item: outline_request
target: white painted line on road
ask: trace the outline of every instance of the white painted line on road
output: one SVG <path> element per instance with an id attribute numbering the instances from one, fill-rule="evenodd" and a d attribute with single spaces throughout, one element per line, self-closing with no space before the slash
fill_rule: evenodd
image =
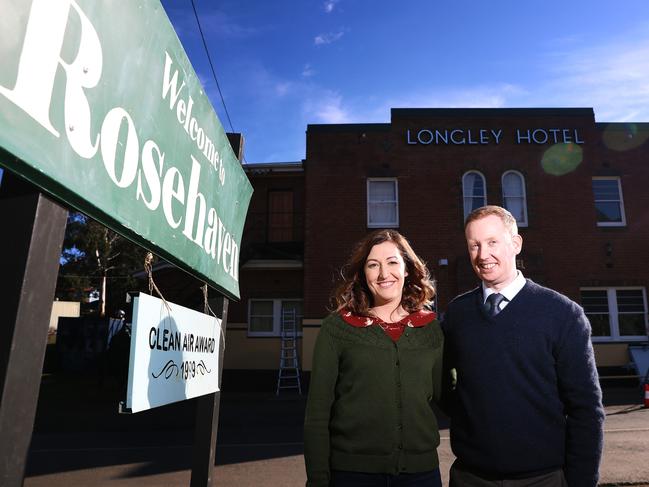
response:
<path id="1" fill-rule="evenodd" d="M 644 432 L 649 431 L 649 428 L 630 428 L 628 429 L 616 429 L 604 430 L 604 433 L 609 433 L 628 432 Z"/>
<path id="2" fill-rule="evenodd" d="M 642 432 L 649 431 L 649 428 L 632 428 L 630 429 L 612 429 L 604 430 L 604 433 L 615 433 L 634 432 Z M 439 440 L 450 440 L 450 437 L 446 437 L 442 436 Z"/>

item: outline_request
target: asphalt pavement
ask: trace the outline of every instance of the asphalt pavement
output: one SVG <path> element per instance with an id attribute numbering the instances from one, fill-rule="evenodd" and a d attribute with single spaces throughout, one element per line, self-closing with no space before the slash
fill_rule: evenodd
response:
<path id="1" fill-rule="evenodd" d="M 178 487 L 190 485 L 195 402 L 187 401 L 128 416 L 118 415 L 114 391 L 107 393 L 106 384 L 86 383 L 82 389 L 73 381 L 67 384 L 52 378 L 49 387 L 45 379 L 41 394 L 24 486 L 31 487 L 117 486 L 122 487 Z M 302 431 L 305 397 L 290 392 L 277 397 L 269 386 L 269 392 L 233 391 L 222 392 L 214 478 L 214 486 L 303 486 L 305 482 Z M 605 448 L 601 471 L 601 486 L 649 486 L 649 410 L 642 407 L 642 394 L 638 386 L 624 387 L 605 387 L 604 394 L 606 409 Z M 440 462 L 445 482 L 448 469 L 453 460 L 446 422 L 442 420 Z"/>

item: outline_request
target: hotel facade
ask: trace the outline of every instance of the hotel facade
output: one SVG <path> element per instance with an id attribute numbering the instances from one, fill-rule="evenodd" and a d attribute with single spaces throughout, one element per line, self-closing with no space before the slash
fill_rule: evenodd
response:
<path id="1" fill-rule="evenodd" d="M 487 109 L 392 109 L 390 123 L 308 125 L 306 133 L 306 158 L 300 162 L 244 165 L 254 190 L 242 242 L 240 280 L 242 301 L 229 304 L 225 369 L 277 370 L 279 363 L 282 310 L 294 309 L 300 325 L 301 367 L 310 371 L 313 347 L 323 318 L 328 314 L 331 292 L 355 242 L 376 228 L 393 228 L 405 235 L 430 269 L 437 287 L 436 310 L 442 314 L 451 298 L 478 285 L 468 258 L 463 229 L 464 219 L 471 210 L 489 203 L 506 207 L 516 216 L 524 247 L 516 264 L 525 277 L 565 294 L 583 306 L 591 322 L 597 363 L 601 373 L 613 373 L 629 364 L 628 346 L 648 342 L 648 318 L 649 258 L 644 247 L 649 238 L 649 123 L 597 123 L 591 108 Z"/>

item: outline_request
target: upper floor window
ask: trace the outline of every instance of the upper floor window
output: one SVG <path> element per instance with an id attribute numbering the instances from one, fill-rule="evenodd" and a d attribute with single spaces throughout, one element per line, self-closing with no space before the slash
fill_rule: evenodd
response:
<path id="1" fill-rule="evenodd" d="M 294 237 L 293 232 L 294 228 L 293 191 L 289 190 L 274 190 L 268 192 L 268 242 L 288 242 L 293 241 Z"/>
<path id="2" fill-rule="evenodd" d="M 291 319 L 295 319 L 296 328 L 298 333 L 301 333 L 301 325 L 303 316 L 302 305 L 302 299 L 249 299 L 248 336 L 279 336 L 282 328 L 282 320 Z"/>
<path id="3" fill-rule="evenodd" d="M 582 305 L 591 324 L 592 330 L 593 341 L 618 340 L 647 340 L 647 308 L 646 293 L 644 288 L 582 288 L 580 292 Z"/>
<path id="4" fill-rule="evenodd" d="M 367 227 L 374 228 L 399 227 L 398 197 L 398 186 L 396 178 L 371 178 L 367 180 Z"/>
<path id="5" fill-rule="evenodd" d="M 595 206 L 597 214 L 597 226 L 625 226 L 626 224 L 621 186 L 619 177 L 593 177 L 592 184 Z"/>
<path id="6" fill-rule="evenodd" d="M 515 217 L 518 227 L 525 227 L 528 225 L 525 183 L 523 175 L 517 171 L 509 170 L 502 175 L 503 206 Z"/>
<path id="7" fill-rule="evenodd" d="M 486 191 L 486 185 L 484 176 L 480 173 L 476 171 L 469 171 L 462 176 L 464 218 L 465 220 L 472 211 L 487 204 Z"/>

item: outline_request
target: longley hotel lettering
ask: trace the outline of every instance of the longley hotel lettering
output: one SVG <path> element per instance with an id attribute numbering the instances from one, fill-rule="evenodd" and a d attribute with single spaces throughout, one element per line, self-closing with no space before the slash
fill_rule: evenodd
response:
<path id="1" fill-rule="evenodd" d="M 434 129 L 406 130 L 407 145 L 486 145 L 493 144 L 498 145 L 503 139 L 504 134 L 502 129 L 469 129 L 456 128 L 452 129 Z M 517 129 L 512 133 L 515 144 L 535 144 L 539 145 L 563 143 L 585 144 L 577 129 L 563 128 L 534 128 L 530 129 Z"/>

